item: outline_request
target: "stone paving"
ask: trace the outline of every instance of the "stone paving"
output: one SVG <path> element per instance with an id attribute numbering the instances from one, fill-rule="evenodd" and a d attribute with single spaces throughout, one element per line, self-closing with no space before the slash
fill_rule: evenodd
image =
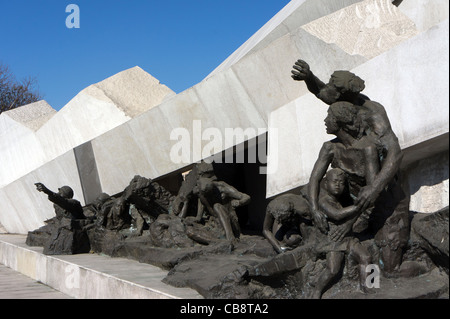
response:
<path id="1" fill-rule="evenodd" d="M 70 299 L 72 298 L 52 288 L 34 280 L 1 264 L 0 265 L 0 299 Z"/>
<path id="2" fill-rule="evenodd" d="M 43 255 L 43 247 L 30 247 L 25 244 L 26 235 L 2 234 L 0 238 L 0 265 L 12 268 L 7 269 L 29 277 L 25 277 L 34 282 L 50 289 L 54 289 L 76 299 L 204 299 L 197 291 L 189 288 L 180 288 L 168 285 L 162 282 L 168 271 L 152 265 L 124 258 L 113 258 L 109 256 L 94 254 L 63 255 L 53 256 Z M 5 297 L 1 293 L 7 291 L 8 287 L 14 287 L 14 283 L 2 286 L 3 275 L 0 279 L 0 299 Z"/>

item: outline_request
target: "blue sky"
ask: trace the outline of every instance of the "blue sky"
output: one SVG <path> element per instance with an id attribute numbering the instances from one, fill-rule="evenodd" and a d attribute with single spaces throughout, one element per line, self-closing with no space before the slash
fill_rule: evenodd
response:
<path id="1" fill-rule="evenodd" d="M 0 63 L 8 65 L 13 74 L 19 79 L 29 76 L 35 76 L 39 84 L 39 89 L 48 103 L 58 110 L 84 88 L 128 68 L 139 66 L 178 93 L 198 83 L 287 4 L 289 0 L 117 0 L 38 0 L 0 0 Z M 78 5 L 80 12 L 80 29 L 70 29 L 66 28 L 66 6 L 72 3 Z"/>

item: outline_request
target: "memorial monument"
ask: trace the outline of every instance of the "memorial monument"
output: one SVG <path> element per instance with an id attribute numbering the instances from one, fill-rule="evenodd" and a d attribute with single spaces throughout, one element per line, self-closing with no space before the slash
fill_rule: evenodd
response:
<path id="1" fill-rule="evenodd" d="M 67 105 L 95 109 L 98 114 L 112 114 L 110 123 L 101 130 L 85 130 L 84 124 L 90 121 L 89 111 L 77 112 L 78 127 L 61 112 L 33 131 L 23 127 L 17 114 L 1 113 L 0 128 L 12 128 L 24 137 L 13 145 L 3 144 L 7 157 L 31 148 L 35 156 L 26 161 L 9 161 L 0 173 L 5 184 L 0 190 L 0 227 L 11 233 L 28 234 L 27 244 L 45 247 L 69 247 L 62 233 L 73 242 L 84 243 L 81 249 L 44 250 L 48 254 L 91 252 L 132 259 L 158 266 L 169 272 L 163 282 L 174 286 L 193 288 L 206 298 L 448 298 L 448 46 L 448 1 L 438 0 L 425 4 L 421 1 L 359 0 L 329 1 L 301 0 L 293 1 L 203 81 L 177 95 L 139 68 L 130 69 L 83 91 Z M 259 175 L 257 164 L 205 164 L 193 151 L 187 163 L 172 160 L 169 138 L 174 129 L 180 128 L 195 136 L 194 120 L 223 134 L 227 128 L 264 128 L 258 133 L 268 137 L 268 153 L 275 151 L 279 156 L 276 161 L 269 157 L 266 168 L 274 174 Z M 39 180 L 53 189 L 68 184 L 79 202 L 85 218 L 73 218 L 69 211 L 59 220 L 63 207 L 53 207 L 53 201 L 37 192 L 34 185 Z M 67 134 L 56 141 L 50 133 L 62 126 L 67 127 Z M 253 140 L 249 138 L 241 142 L 246 157 Z M 225 154 L 228 145 L 213 151 Z M 23 194 L 19 202 L 14 194 Z"/>
<path id="2" fill-rule="evenodd" d="M 103 194 L 90 206 L 91 226 L 84 229 L 93 252 L 130 258 L 171 269 L 164 281 L 175 286 L 190 286 L 207 298 L 320 298 L 334 284 L 340 284 L 339 295 L 343 297 L 374 294 L 370 270 L 374 271 L 377 283 L 382 278 L 406 278 L 400 283 L 408 288 L 410 279 L 431 271 L 433 262 L 426 249 L 409 246 L 410 230 L 409 196 L 402 186 L 399 171 L 402 158 L 402 151 L 383 106 L 361 94 L 365 86 L 363 80 L 349 71 L 335 71 L 327 85 L 318 79 L 304 60 L 298 60 L 293 67 L 292 76 L 295 81 L 305 81 L 309 90 L 328 105 L 328 115 L 324 120 L 327 133 L 337 137 L 323 144 L 315 164 L 308 184 L 300 190 L 300 194 L 284 194 L 273 199 L 267 206 L 262 236 L 241 235 L 235 208 L 250 203 L 250 196 L 216 178 L 212 164 L 198 163 L 186 177 L 177 196 L 173 196 L 156 182 L 136 175 L 126 189 L 116 199 Z M 79 202 L 72 199 L 73 193 L 69 187 L 61 187 L 57 195 L 41 184 L 37 183 L 37 189 L 49 195 L 49 200 L 55 203 L 56 219 L 86 219 Z M 65 239 L 52 234 L 64 228 L 58 223 L 44 246 L 57 246 Z M 36 232 L 29 232 L 29 244 Z M 439 214 L 448 219 L 448 210 Z M 448 271 L 448 260 L 444 270 Z"/>

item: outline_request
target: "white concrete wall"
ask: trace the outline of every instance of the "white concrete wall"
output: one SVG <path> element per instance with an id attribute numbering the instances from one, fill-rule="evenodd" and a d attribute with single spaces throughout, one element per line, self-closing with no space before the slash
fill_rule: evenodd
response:
<path id="1" fill-rule="evenodd" d="M 36 131 L 52 117 L 57 113 L 45 100 L 41 100 L 36 102 L 1 113 L 0 117 L 6 116 L 18 123 L 34 131 Z"/>
<path id="2" fill-rule="evenodd" d="M 38 125 L 32 121 L 28 123 L 22 123 L 7 115 L 11 112 L 23 111 L 29 115 L 33 115 L 34 104 L 23 106 L 17 110 L 13 110 L 0 115 L 0 136 L 6 136 L 0 140 L 0 153 L 6 160 L 0 169 L 0 187 L 7 185 L 49 161 L 82 144 L 122 124 L 161 103 L 166 98 L 176 94 L 138 66 L 119 73 L 98 83 L 92 85 L 81 91 L 58 112 L 50 117 L 45 118 L 46 122 Z M 30 128 L 26 124 L 35 125 Z"/>
<path id="3" fill-rule="evenodd" d="M 449 0 L 404 0 L 398 8 L 403 13 L 411 19 L 415 23 L 416 27 L 420 32 L 424 32 L 435 25 L 448 19 L 449 11 Z"/>
<path id="4" fill-rule="evenodd" d="M 269 113 L 276 109 L 306 93 L 306 87 L 291 79 L 290 72 L 293 64 L 299 56 L 312 61 L 325 61 L 317 71 L 319 75 L 325 73 L 325 68 L 351 68 L 367 60 L 362 57 L 348 55 L 333 44 L 327 44 L 299 29 L 295 33 L 281 37 L 263 49 L 242 59 L 231 67 L 205 80 L 122 125 L 92 140 L 93 147 L 103 190 L 112 194 L 122 191 L 134 175 L 139 173 L 152 178 L 161 176 L 182 168 L 205 157 L 201 150 L 210 142 L 207 138 L 200 140 L 205 128 L 216 128 L 224 138 L 226 129 L 260 129 L 260 134 L 267 130 Z M 191 152 L 187 163 L 175 163 L 170 156 L 170 152 L 178 141 L 170 140 L 172 131 L 179 128 L 186 129 L 189 135 Z M 202 129 L 196 130 L 194 121 L 199 121 Z M 221 151 L 231 147 L 223 141 Z M 193 146 L 195 140 L 199 142 L 198 147 Z"/>
<path id="5" fill-rule="evenodd" d="M 175 94 L 172 90 L 161 84 L 149 74 L 138 67 L 135 67 L 121 72 L 101 82 L 92 85 L 77 94 L 74 98 L 36 133 L 46 154 L 48 160 L 55 158 L 65 152 L 106 132 L 161 103 L 166 97 Z"/>
<path id="6" fill-rule="evenodd" d="M 295 106 L 299 115 L 297 121 L 289 115 L 281 117 L 279 123 L 286 146 L 280 155 L 278 165 L 289 167 L 290 155 L 282 156 L 283 152 L 289 155 L 295 132 L 287 128 L 290 124 L 301 128 L 302 134 L 311 128 L 311 139 L 299 139 L 302 146 L 313 154 L 317 153 L 321 143 L 313 144 L 311 140 L 323 140 L 328 138 L 325 133 L 318 133 L 316 121 L 322 122 L 326 111 L 321 102 L 311 97 L 303 83 L 293 81 L 290 77 L 290 71 L 295 60 L 300 57 L 308 61 L 314 69 L 315 74 L 326 80 L 335 69 L 353 69 L 365 63 L 372 55 L 366 57 L 348 54 L 375 39 L 390 40 L 377 47 L 376 54 L 389 50 L 418 33 L 412 21 L 386 0 L 353 1 L 350 6 L 340 10 L 334 7 L 329 9 L 333 16 L 340 17 L 339 31 L 344 21 L 348 27 L 362 29 L 367 36 L 350 41 L 341 38 L 339 43 L 326 43 L 325 34 L 313 35 L 307 31 L 313 26 L 329 27 L 330 20 L 313 21 L 305 19 L 311 25 L 292 30 L 281 35 L 273 31 L 276 23 L 281 23 L 294 12 L 309 15 L 297 7 L 288 7 L 267 26 L 255 35 L 254 44 L 265 37 L 272 37 L 269 44 L 255 51 L 248 50 L 245 54 L 235 53 L 239 58 L 193 87 L 166 101 L 156 108 L 94 140 L 93 145 L 102 187 L 112 193 L 121 191 L 136 172 L 154 178 L 182 168 L 187 163 L 174 163 L 170 158 L 170 152 L 176 141 L 170 141 L 170 133 L 177 128 L 185 128 L 189 134 L 191 144 L 190 163 L 201 159 L 193 144 L 195 132 L 192 121 L 201 121 L 202 129 L 213 127 L 219 129 L 223 137 L 226 128 L 267 128 L 269 114 L 286 105 Z M 279 179 L 281 184 L 272 191 L 269 183 L 268 196 L 298 185 L 298 179 L 304 182 L 305 177 L 301 174 L 294 174 L 288 169 Z M 314 165 L 315 155 L 310 158 L 291 159 L 302 172 Z M 367 26 L 367 18 L 372 18 L 379 24 Z M 366 13 L 380 5 L 380 9 L 375 12 L 373 17 Z M 199 144 L 200 149 L 210 141 L 202 140 Z M 362 17 L 352 18 L 358 12 L 363 12 Z M 405 28 L 399 35 L 394 34 L 400 28 Z M 365 91 L 372 92 L 370 84 Z M 279 37 L 275 39 L 269 29 Z M 296 0 L 292 5 L 301 3 Z M 115 169 L 117 173 L 111 174 Z"/>
<path id="7" fill-rule="evenodd" d="M 0 169 L 0 187 L 4 186 L 34 169 L 44 163 L 46 157 L 35 134 L 31 129 L 12 119 L 3 112 L 0 116 L 0 149 L 2 162 L 2 166 Z"/>
<path id="8" fill-rule="evenodd" d="M 105 80 L 90 86 L 79 93 L 63 108 L 57 113 L 44 101 L 28 105 L 0 114 L 0 153 L 2 160 L 0 171 L 0 222 L 7 231 L 13 233 L 25 233 L 43 225 L 43 221 L 54 216 L 54 211 L 52 205 L 45 196 L 35 190 L 34 182 L 42 182 L 54 191 L 65 184 L 71 186 L 75 192 L 75 198 L 84 204 L 79 174 L 74 155 L 74 148 L 124 123 L 161 103 L 166 98 L 176 94 L 138 66 L 119 73 Z"/>
<path id="9" fill-rule="evenodd" d="M 411 196 L 410 206 L 410 210 L 423 213 L 433 213 L 445 207 L 449 206 L 449 154 L 448 151 L 413 163 L 407 170 L 408 183 Z"/>
<path id="10" fill-rule="evenodd" d="M 91 91 L 99 91 L 95 88 L 79 92 L 69 103 L 54 116 L 52 120 L 45 124 L 36 134 L 46 154 L 46 159 L 52 159 L 73 148 L 129 120 L 127 116 L 110 101 L 106 101 L 92 97 L 88 92 Z"/>
<path id="11" fill-rule="evenodd" d="M 57 192 L 58 188 L 65 185 L 70 186 L 74 191 L 74 198 L 78 200 L 84 205 L 83 196 L 76 163 L 73 151 L 71 150 L 54 160 L 49 162 L 30 173 L 0 189 L 0 222 L 9 233 L 17 233 L 22 234 L 40 227 L 44 225 L 44 221 L 55 216 L 53 205 L 48 199 L 46 195 L 37 191 L 34 183 L 38 182 L 42 182 L 51 190 Z"/>
<path id="12" fill-rule="evenodd" d="M 387 112 L 394 130 L 398 136 L 402 147 L 406 148 L 447 132 L 449 128 L 449 110 L 448 106 L 449 100 L 448 81 L 449 69 L 449 20 L 447 19 L 414 38 L 407 41 L 390 51 L 352 70 L 366 80 L 365 94 L 385 106 Z"/>

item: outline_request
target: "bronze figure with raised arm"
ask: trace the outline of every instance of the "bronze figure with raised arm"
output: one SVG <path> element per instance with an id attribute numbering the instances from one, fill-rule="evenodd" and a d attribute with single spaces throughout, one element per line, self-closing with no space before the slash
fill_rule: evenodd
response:
<path id="1" fill-rule="evenodd" d="M 86 217 L 83 213 L 83 209 L 79 201 L 74 199 L 73 198 L 74 193 L 71 187 L 67 186 L 63 186 L 59 188 L 57 193 L 54 192 L 47 188 L 44 184 L 40 183 L 35 183 L 36 189 L 40 192 L 47 194 L 50 201 L 54 203 L 54 207 L 56 216 L 59 219 L 63 218 L 63 217 L 71 219 L 85 219 Z"/>
<path id="2" fill-rule="evenodd" d="M 309 91 L 325 103 L 331 106 L 337 102 L 350 102 L 357 111 L 358 115 L 352 124 L 353 130 L 352 140 L 370 139 L 375 144 L 380 161 L 380 169 L 369 184 L 362 185 L 355 196 L 354 204 L 362 211 L 374 205 L 372 227 L 376 234 L 375 238 L 380 248 L 383 269 L 390 274 L 399 268 L 403 251 L 408 239 L 409 214 L 409 196 L 401 186 L 399 171 L 402 158 L 402 154 L 398 139 L 393 131 L 385 109 L 382 105 L 371 100 L 360 92 L 365 88 L 363 79 L 348 71 L 335 71 L 326 84 L 315 76 L 306 62 L 298 59 L 293 67 L 292 78 L 297 81 L 304 81 Z M 309 193 L 312 209 L 312 217 L 316 224 L 322 231 L 326 232 L 325 216 L 318 208 L 318 198 L 317 183 L 324 175 L 328 166 L 324 166 L 330 160 L 330 144 L 324 144 L 311 176 Z M 349 139 L 349 132 L 340 132 L 341 138 Z"/>

